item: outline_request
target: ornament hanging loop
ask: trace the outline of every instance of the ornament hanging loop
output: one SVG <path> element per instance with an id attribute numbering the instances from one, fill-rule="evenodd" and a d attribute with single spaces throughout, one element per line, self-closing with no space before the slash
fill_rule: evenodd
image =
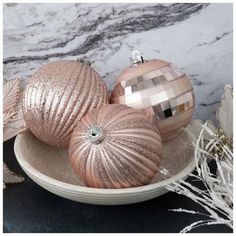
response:
<path id="1" fill-rule="evenodd" d="M 144 63 L 144 61 L 143 57 L 142 57 L 140 52 L 138 50 L 134 50 L 132 53 L 132 58 L 131 58 L 133 66 L 135 66 L 139 64 Z"/>

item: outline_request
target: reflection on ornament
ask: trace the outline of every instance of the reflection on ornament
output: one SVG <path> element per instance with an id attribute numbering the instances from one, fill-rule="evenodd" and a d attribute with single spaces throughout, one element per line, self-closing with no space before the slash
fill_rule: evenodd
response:
<path id="1" fill-rule="evenodd" d="M 85 182 L 87 186 L 101 188 L 123 188 L 139 186 L 148 184 L 158 171 L 162 152 L 162 141 L 157 127 L 141 112 L 135 109 L 119 104 L 109 104 L 93 110 L 85 115 L 78 124 L 74 130 L 71 137 L 69 149 L 70 162 L 76 174 L 80 176 Z"/>
<path id="2" fill-rule="evenodd" d="M 168 140 L 176 136 L 178 130 L 187 124 L 191 121 L 194 107 L 194 95 L 192 86 L 187 76 L 171 63 L 163 60 L 156 60 L 144 61 L 142 57 L 136 53 L 134 56 L 134 65 L 126 69 L 119 75 L 117 79 L 111 95 L 110 102 L 115 103 L 124 104 L 138 109 L 142 109 L 157 125 L 161 133 L 163 140 Z"/>
<path id="3" fill-rule="evenodd" d="M 27 126 L 36 137 L 48 144 L 61 147 L 68 147 L 71 134 L 75 126 L 81 118 L 84 115 L 93 108 L 96 108 L 108 103 L 108 92 L 105 84 L 101 79 L 98 73 L 91 67 L 85 63 L 74 61 L 65 60 L 63 61 L 55 61 L 42 66 L 39 70 L 35 72 L 26 87 L 24 92 L 23 103 L 23 114 Z"/>

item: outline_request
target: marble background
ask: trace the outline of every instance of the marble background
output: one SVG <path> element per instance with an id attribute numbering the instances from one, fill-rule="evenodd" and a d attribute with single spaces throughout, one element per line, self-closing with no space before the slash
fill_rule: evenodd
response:
<path id="1" fill-rule="evenodd" d="M 233 80 L 232 70 L 233 42 L 233 15 L 232 4 L 21 4 L 10 3 L 4 4 L 3 23 L 3 49 L 4 79 L 20 78 L 22 87 L 38 67 L 46 62 L 61 59 L 76 59 L 85 55 L 92 61 L 95 68 L 102 76 L 111 90 L 116 77 L 122 70 L 130 65 L 130 57 L 133 49 L 137 49 L 142 52 L 145 59 L 158 58 L 173 62 L 189 76 L 194 87 L 196 102 L 195 118 L 206 119 L 212 119 L 226 83 L 232 84 Z"/>

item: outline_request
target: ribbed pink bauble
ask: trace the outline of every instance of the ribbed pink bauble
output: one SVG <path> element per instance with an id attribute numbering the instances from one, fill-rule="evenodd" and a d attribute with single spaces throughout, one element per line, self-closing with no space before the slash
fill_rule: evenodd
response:
<path id="1" fill-rule="evenodd" d="M 84 181 L 87 186 L 99 188 L 123 188 L 139 186 L 148 184 L 158 171 L 162 153 L 162 141 L 158 130 L 154 124 L 148 120 L 144 113 L 132 108 L 123 105 L 115 104 L 110 105 L 105 105 L 100 108 L 93 110 L 83 117 L 74 130 L 70 141 L 69 152 L 69 158 L 72 166 L 76 174 L 80 176 Z"/>
<path id="2" fill-rule="evenodd" d="M 71 134 L 75 126 L 81 118 L 85 114 L 92 109 L 102 106 L 104 104 L 108 103 L 108 92 L 105 84 L 97 72 L 89 65 L 77 61 L 67 60 L 62 60 L 48 63 L 44 65 L 37 71 L 33 75 L 25 89 L 23 99 L 23 113 L 25 121 L 28 127 L 35 136 L 44 142 L 51 145 L 61 147 L 68 147 Z"/>
<path id="3" fill-rule="evenodd" d="M 188 77 L 171 63 L 163 60 L 156 60 L 144 61 L 140 55 L 136 55 L 134 64 L 130 67 L 124 70 L 117 78 L 110 98 L 110 102 L 113 103 L 125 104 L 134 108 L 143 110 L 156 124 L 160 131 L 163 140 L 168 140 L 174 138 L 177 134 L 179 129 L 187 124 L 192 120 L 192 116 L 194 109 L 194 97 L 193 88 Z"/>

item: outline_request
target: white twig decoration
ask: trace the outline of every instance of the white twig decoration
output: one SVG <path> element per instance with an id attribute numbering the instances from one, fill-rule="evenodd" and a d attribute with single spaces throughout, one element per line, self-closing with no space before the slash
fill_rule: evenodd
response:
<path id="1" fill-rule="evenodd" d="M 229 107 L 232 103 L 232 91 L 231 86 L 227 85 L 225 88 L 225 93 L 218 111 L 217 116 L 220 122 L 222 128 L 215 132 L 209 128 L 207 122 L 204 124 L 197 140 L 193 145 L 195 146 L 196 174 L 189 174 L 194 178 L 203 182 L 206 190 L 203 190 L 194 186 L 190 183 L 186 181 L 175 182 L 167 187 L 169 190 L 188 197 L 205 209 L 207 213 L 203 213 L 181 208 L 179 209 L 173 209 L 170 211 L 201 215 L 204 216 L 208 216 L 209 219 L 205 220 L 200 220 L 193 223 L 181 230 L 181 233 L 189 232 L 195 228 L 206 225 L 223 224 L 233 229 L 233 158 L 232 126 L 232 122 L 227 122 L 232 119 L 232 112 L 233 108 Z M 217 171 L 216 175 L 212 174 L 208 165 L 209 160 L 213 160 L 212 159 L 216 161 Z"/>

